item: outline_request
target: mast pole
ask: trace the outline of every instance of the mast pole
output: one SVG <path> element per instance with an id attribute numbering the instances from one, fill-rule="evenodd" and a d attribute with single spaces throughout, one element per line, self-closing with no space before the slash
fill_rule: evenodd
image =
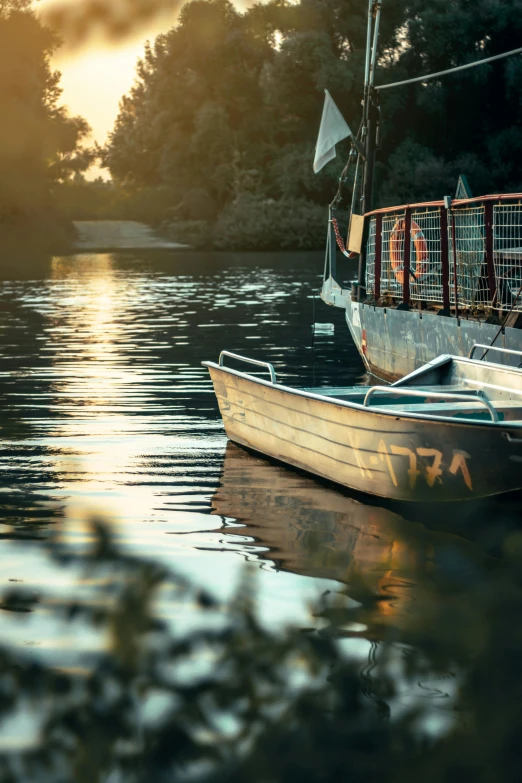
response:
<path id="1" fill-rule="evenodd" d="M 375 79 L 375 75 L 377 60 L 377 49 L 379 33 L 381 12 L 382 8 L 382 0 L 375 0 L 375 22 L 374 33 L 373 48 L 370 72 L 370 88 L 373 89 Z"/>
<path id="2" fill-rule="evenodd" d="M 370 54 L 368 78 L 365 97 L 366 157 L 363 198 L 363 214 L 371 210 L 373 206 L 373 181 L 376 147 L 376 141 L 378 114 L 376 104 L 374 87 L 378 48 L 378 42 L 382 0 L 371 0 L 371 17 L 375 20 L 373 26 L 373 40 L 371 54 L 367 51 L 367 61 Z"/>
<path id="3" fill-rule="evenodd" d="M 364 89 L 364 100 L 366 104 L 370 76 L 371 54 L 373 19 L 373 4 L 374 0 L 369 0 L 367 33 L 366 54 L 365 68 Z"/>
<path id="4" fill-rule="evenodd" d="M 366 152 L 366 159 L 364 167 L 363 197 L 361 204 L 362 215 L 372 210 L 373 203 L 373 186 L 378 118 L 378 111 L 375 99 L 374 83 L 377 60 L 378 42 L 382 0 L 369 0 L 369 11 L 366 60 L 365 81 L 364 114 L 364 137 Z M 365 285 L 366 281 L 366 254 L 363 248 L 359 259 L 358 282 L 358 301 L 362 301 L 366 295 Z"/>

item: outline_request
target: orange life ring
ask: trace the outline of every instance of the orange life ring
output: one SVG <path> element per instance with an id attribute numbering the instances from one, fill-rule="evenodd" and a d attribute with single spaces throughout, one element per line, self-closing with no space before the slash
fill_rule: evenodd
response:
<path id="1" fill-rule="evenodd" d="M 393 271 L 398 282 L 403 286 L 404 280 L 404 246 L 405 220 L 402 218 L 397 220 L 392 230 L 390 237 L 390 258 Z M 413 242 L 415 250 L 415 263 L 411 258 L 410 265 L 410 269 L 416 280 L 427 273 L 429 255 L 427 243 L 423 233 L 420 227 L 413 219 L 411 222 L 411 238 Z"/>

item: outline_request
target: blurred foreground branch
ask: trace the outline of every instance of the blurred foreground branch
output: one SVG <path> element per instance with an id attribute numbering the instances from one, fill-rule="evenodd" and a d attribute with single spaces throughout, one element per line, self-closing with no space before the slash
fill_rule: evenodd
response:
<path id="1" fill-rule="evenodd" d="M 390 764 L 392 739 L 397 730 L 386 723 L 386 714 L 363 694 L 357 668 L 343 657 L 334 637 L 291 629 L 273 633 L 258 622 L 249 580 L 238 586 L 236 599 L 226 606 L 154 562 L 127 555 L 117 549 L 103 524 L 93 523 L 90 548 L 79 552 L 58 538 L 50 541 L 50 553 L 57 565 L 75 569 L 98 586 L 90 599 L 72 597 L 59 600 L 14 589 L 4 596 L 0 609 L 28 619 L 37 603 L 81 637 L 86 629 L 103 642 L 83 667 L 63 668 L 58 659 L 50 665 L 35 655 L 0 645 L 0 719 L 5 725 L 29 703 L 39 725 L 39 741 L 27 751 L 11 750 L 0 740 L 0 783 L 39 781 L 43 783 L 141 783 L 186 780 L 205 782 L 227 780 L 239 783 L 336 781 L 341 768 L 354 783 L 369 783 Z"/>
<path id="2" fill-rule="evenodd" d="M 73 3 L 59 1 L 51 4 L 43 13 L 44 21 L 58 31 L 67 45 L 74 46 L 82 43 L 93 34 L 101 33 L 104 37 L 114 40 L 121 39 L 138 31 L 161 13 L 170 12 L 176 14 L 185 0 L 79 0 Z"/>
<path id="3" fill-rule="evenodd" d="M 506 563 L 487 580 L 480 570 L 464 578 L 461 570 L 443 607 L 426 593 L 411 610 L 417 629 L 417 647 L 383 644 L 363 672 L 341 641 L 345 629 L 363 618 L 375 596 L 358 591 L 359 608 L 318 607 L 315 615 L 327 621 L 321 630 L 291 628 L 274 631 L 259 622 L 248 579 L 238 586 L 236 599 L 225 605 L 153 562 L 119 552 L 104 525 L 94 523 L 89 551 L 75 549 L 56 538 L 49 547 L 55 562 L 84 574 L 96 589 L 89 602 L 81 592 L 60 602 L 13 589 L 5 596 L 0 609 L 30 619 L 32 610 L 53 613 L 81 637 L 82 627 L 98 633 L 105 642 L 84 667 L 60 668 L 31 653 L 0 645 L 0 721 L 8 726 L 14 716 L 29 712 L 39 720 L 39 740 L 28 750 L 11 749 L 0 743 L 0 783 L 175 783 L 188 780 L 198 783 L 338 783 L 341 779 L 356 783 L 439 783 L 444 780 L 462 783 L 509 783 L 519 779 L 522 696 L 520 616 L 522 612 L 522 533 L 514 533 L 506 542 Z M 427 674 L 444 670 L 452 661 L 459 672 L 454 708 L 461 717 L 460 725 L 438 715 L 435 735 L 423 729 L 436 710 L 427 700 L 417 710 L 400 703 L 394 715 L 389 705 L 397 702 L 397 681 L 417 683 Z"/>
<path id="4" fill-rule="evenodd" d="M 118 41 L 147 29 L 151 22 L 159 16 L 168 15 L 171 24 L 186 0 L 77 0 L 70 2 L 63 0 L 57 0 L 48 5 L 43 11 L 42 15 L 45 22 L 58 32 L 62 37 L 66 46 L 72 47 L 79 46 L 93 36 L 100 35 L 110 41 Z M 235 5 L 246 6 L 249 2 L 236 2 Z"/>

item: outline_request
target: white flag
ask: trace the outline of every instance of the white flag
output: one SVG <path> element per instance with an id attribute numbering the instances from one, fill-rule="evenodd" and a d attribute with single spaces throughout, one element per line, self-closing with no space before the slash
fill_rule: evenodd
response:
<path id="1" fill-rule="evenodd" d="M 325 89 L 325 99 L 319 132 L 317 141 L 313 166 L 314 173 L 318 173 L 324 166 L 336 156 L 335 145 L 345 138 L 353 135 L 348 125 L 337 107 L 328 91 Z"/>

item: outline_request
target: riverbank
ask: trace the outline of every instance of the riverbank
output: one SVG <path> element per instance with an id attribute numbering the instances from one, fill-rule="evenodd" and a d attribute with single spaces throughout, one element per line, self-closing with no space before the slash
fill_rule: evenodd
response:
<path id="1" fill-rule="evenodd" d="M 136 221 L 116 220 L 101 220 L 99 221 L 75 221 L 74 225 L 77 233 L 77 239 L 73 242 L 75 251 L 82 252 L 107 251 L 127 249 L 160 250 L 173 249 L 171 250 L 188 249 L 190 246 L 161 237 L 150 227 L 145 224 Z"/>

